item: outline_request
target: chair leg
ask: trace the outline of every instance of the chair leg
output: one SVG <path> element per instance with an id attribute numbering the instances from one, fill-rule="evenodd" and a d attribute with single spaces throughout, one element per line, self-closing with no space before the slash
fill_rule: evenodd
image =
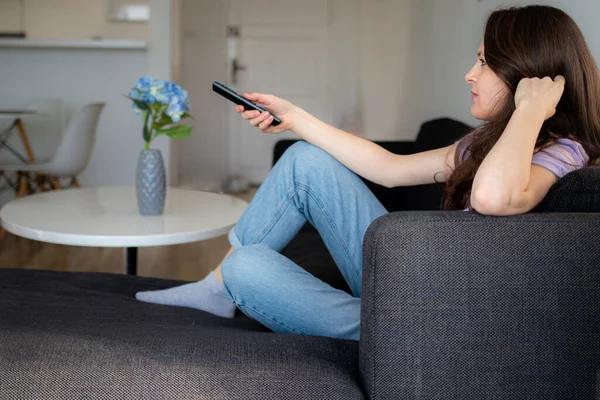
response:
<path id="1" fill-rule="evenodd" d="M 48 178 L 53 188 L 53 190 L 60 190 L 61 188 L 60 181 L 61 180 L 50 177 Z"/>
<path id="2" fill-rule="evenodd" d="M 9 181 L 5 175 L 3 170 L 0 170 L 0 184 L 4 183 L 5 184 L 8 186 L 11 186 Z M 3 187 L 0 187 L 0 192 L 2 191 Z"/>
<path id="3" fill-rule="evenodd" d="M 47 176 L 43 175 L 45 176 L 42 176 L 45 189 L 47 186 L 47 190 L 53 190 L 51 178 Z"/>
<path id="4" fill-rule="evenodd" d="M 29 178 L 27 174 L 21 174 L 19 175 L 18 184 L 18 190 L 16 196 L 17 199 L 24 197 L 29 191 Z"/>
<path id="5" fill-rule="evenodd" d="M 40 191 L 42 192 L 46 191 L 46 177 L 41 175 L 36 175 L 35 177 L 35 181 Z"/>
<path id="6" fill-rule="evenodd" d="M 6 238 L 7 232 L 3 227 L 0 227 L 0 242 L 1 242 Z M 0 175 L 5 178 L 4 173 L 3 171 L 0 171 Z"/>

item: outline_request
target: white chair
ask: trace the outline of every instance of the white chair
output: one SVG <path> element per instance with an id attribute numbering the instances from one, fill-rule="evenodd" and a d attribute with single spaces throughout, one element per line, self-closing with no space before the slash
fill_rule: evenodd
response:
<path id="1" fill-rule="evenodd" d="M 70 185 L 78 187 L 77 175 L 81 173 L 88 164 L 94 142 L 98 120 L 105 103 L 90 103 L 82 108 L 73 115 L 54 155 L 49 162 L 43 163 L 12 165 L 0 165 L 0 176 L 7 172 L 17 172 L 16 190 L 17 188 L 17 199 L 34 191 L 33 183 L 37 184 L 40 190 L 46 190 L 47 183 L 54 190 L 61 189 L 60 178 L 67 178 L 71 180 Z"/>
<path id="2" fill-rule="evenodd" d="M 49 160 L 56 151 L 65 128 L 65 107 L 63 101 L 57 98 L 38 98 L 30 101 L 26 109 L 37 111 L 36 115 L 28 115 L 21 118 L 21 123 L 24 128 L 27 137 L 36 160 Z M 24 157 L 26 152 L 24 144 L 21 137 L 14 132 L 17 128 L 13 127 L 11 132 L 7 134 L 8 138 L 5 143 Z M 0 165 L 17 163 L 21 162 L 17 156 L 10 151 L 3 149 L 0 153 Z M 7 129 L 9 125 L 7 124 L 0 129 Z"/>
<path id="3" fill-rule="evenodd" d="M 61 99 L 43 98 L 30 100 L 27 109 L 34 110 L 40 115 L 29 118 L 24 118 L 22 122 L 32 147 L 33 153 L 37 160 L 49 160 L 55 153 L 61 141 L 66 125 L 66 116 L 64 103 Z"/>

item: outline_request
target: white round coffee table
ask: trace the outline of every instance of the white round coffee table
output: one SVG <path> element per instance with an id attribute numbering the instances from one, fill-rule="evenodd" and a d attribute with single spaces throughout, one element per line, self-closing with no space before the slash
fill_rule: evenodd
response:
<path id="1" fill-rule="evenodd" d="M 238 220 L 249 204 L 245 201 L 228 195 L 172 188 L 167 189 L 166 203 L 163 216 L 141 216 L 138 211 L 135 187 L 96 187 L 92 188 L 69 189 L 36 194 L 12 201 L 4 206 L 0 212 L 0 218 L 3 228 L 16 235 L 43 242 L 79 246 L 102 247 L 126 247 L 126 270 L 128 274 L 135 274 L 137 267 L 137 248 L 142 247 L 180 244 L 204 240 L 227 234 Z"/>

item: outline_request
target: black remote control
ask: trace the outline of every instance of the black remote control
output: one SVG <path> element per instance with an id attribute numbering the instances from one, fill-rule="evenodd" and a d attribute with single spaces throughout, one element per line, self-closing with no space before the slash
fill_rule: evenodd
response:
<path id="1" fill-rule="evenodd" d="M 236 104 L 243 106 L 245 110 L 256 110 L 262 113 L 263 112 L 268 111 L 245 98 L 234 91 L 230 89 L 218 82 L 214 81 L 212 85 L 213 91 L 221 95 Z M 273 115 L 273 120 L 271 125 L 276 126 L 282 123 L 280 119 Z"/>

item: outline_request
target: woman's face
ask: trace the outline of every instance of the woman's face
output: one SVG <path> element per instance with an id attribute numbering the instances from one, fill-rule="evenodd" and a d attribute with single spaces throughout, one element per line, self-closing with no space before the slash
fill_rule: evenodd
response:
<path id="1" fill-rule="evenodd" d="M 492 120 L 503 103 L 509 91 L 504 83 L 488 66 L 485 61 L 484 45 L 482 41 L 478 51 L 478 60 L 471 70 L 465 76 L 466 82 L 472 86 L 472 98 L 473 104 L 471 111 L 474 118 L 486 121 Z"/>

